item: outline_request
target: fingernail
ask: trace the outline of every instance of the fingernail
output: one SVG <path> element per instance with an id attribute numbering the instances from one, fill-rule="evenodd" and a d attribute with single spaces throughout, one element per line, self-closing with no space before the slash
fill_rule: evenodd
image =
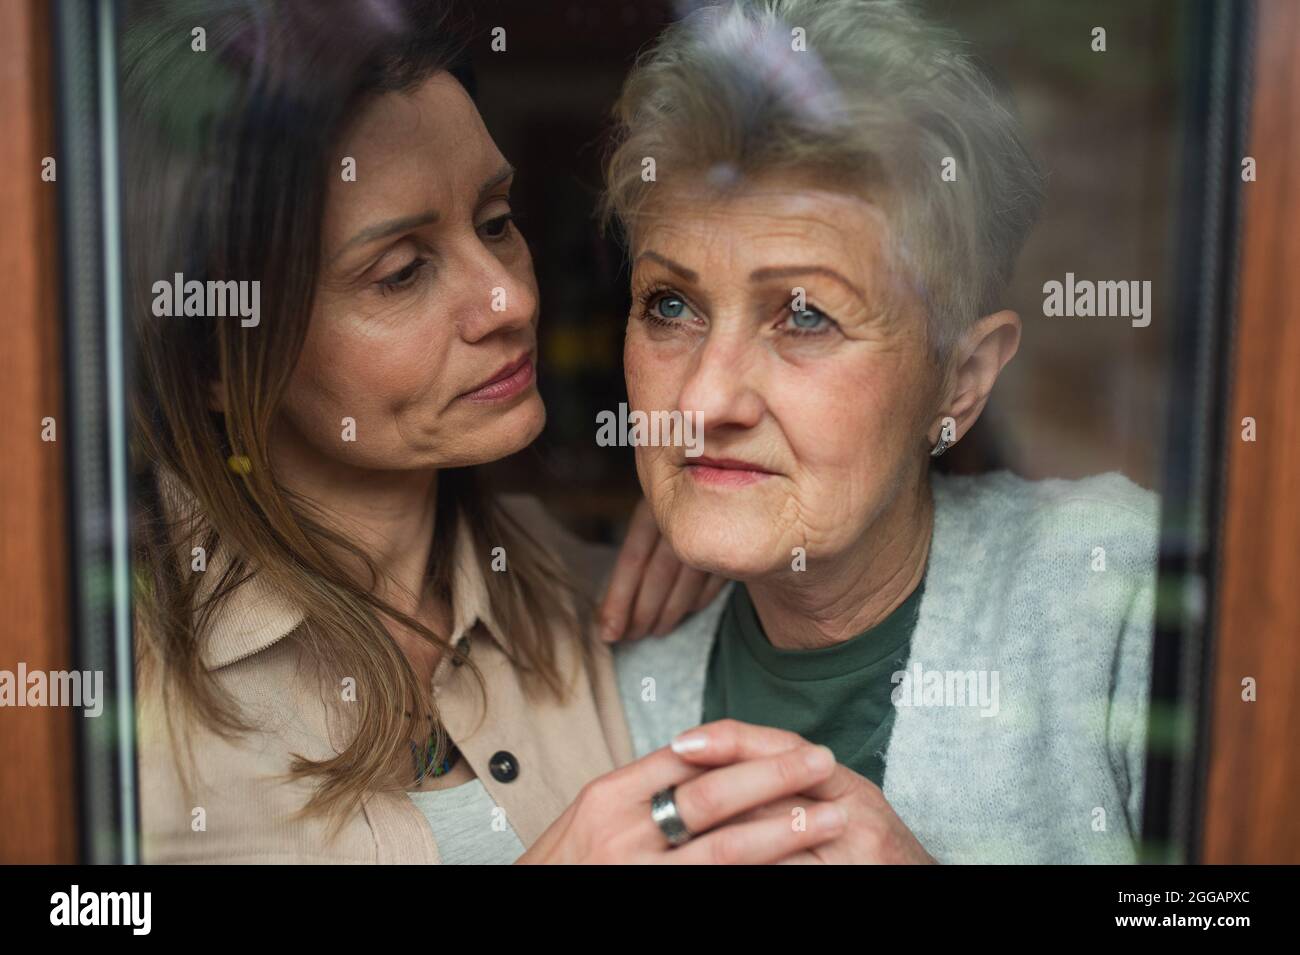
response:
<path id="1" fill-rule="evenodd" d="M 816 771 L 823 771 L 830 768 L 835 762 L 834 753 L 827 747 L 823 745 L 814 747 L 806 754 L 805 759 L 808 769 Z"/>
<path id="2" fill-rule="evenodd" d="M 618 631 L 614 624 L 607 622 L 601 625 L 599 632 L 601 639 L 605 642 L 614 642 L 618 636 Z"/>
<path id="3" fill-rule="evenodd" d="M 699 734 L 692 735 L 686 734 L 674 738 L 671 745 L 672 750 L 678 754 L 684 754 L 702 751 L 707 745 L 707 737 Z"/>
<path id="4" fill-rule="evenodd" d="M 847 814 L 839 804 L 832 803 L 818 807 L 814 812 L 812 820 L 814 827 L 829 829 L 841 828 L 847 825 Z"/>

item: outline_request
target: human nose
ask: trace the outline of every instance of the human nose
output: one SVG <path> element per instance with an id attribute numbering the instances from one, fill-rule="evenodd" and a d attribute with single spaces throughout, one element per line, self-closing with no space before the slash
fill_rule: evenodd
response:
<path id="1" fill-rule="evenodd" d="M 680 410 L 694 412 L 707 432 L 723 427 L 751 428 L 759 423 L 765 407 L 761 395 L 760 370 L 755 353 L 755 344 L 745 336 L 734 334 L 710 335 L 695 352 L 692 366 L 679 398 Z"/>
<path id="2" fill-rule="evenodd" d="M 470 252 L 470 268 L 463 295 L 464 303 L 459 329 L 462 338 L 471 344 L 502 332 L 513 332 L 528 327 L 536 316 L 538 303 L 531 262 L 528 257 L 512 262 L 504 261 L 487 248 L 480 245 Z"/>

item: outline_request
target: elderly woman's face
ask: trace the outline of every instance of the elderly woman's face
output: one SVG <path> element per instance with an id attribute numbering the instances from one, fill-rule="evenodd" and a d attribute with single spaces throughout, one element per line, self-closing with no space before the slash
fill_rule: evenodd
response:
<path id="1" fill-rule="evenodd" d="M 915 298 L 890 278 L 883 259 L 884 222 L 877 208 L 862 198 L 779 179 L 764 179 L 725 201 L 672 191 L 657 198 L 634 238 L 633 303 L 625 342 L 625 367 L 631 407 L 635 410 L 692 412 L 700 416 L 704 434 L 703 457 L 687 457 L 682 447 L 637 447 L 638 476 L 664 533 L 684 562 L 743 580 L 791 570 L 796 548 L 804 548 L 809 561 L 834 558 L 865 542 L 874 522 L 900 495 L 918 487 L 926 461 L 926 431 L 935 413 L 939 371 L 930 359 L 923 318 Z"/>

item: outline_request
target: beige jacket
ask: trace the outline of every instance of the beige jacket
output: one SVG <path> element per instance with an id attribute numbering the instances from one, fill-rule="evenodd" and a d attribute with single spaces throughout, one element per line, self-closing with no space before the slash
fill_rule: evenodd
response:
<path id="1" fill-rule="evenodd" d="M 203 728 L 193 727 L 193 791 L 187 791 L 176 763 L 156 687 L 139 687 L 138 720 L 143 859 L 147 862 L 312 863 L 437 863 L 439 850 L 424 816 L 404 792 L 373 792 L 330 842 L 325 818 L 291 819 L 310 795 L 312 783 L 282 780 L 295 754 L 318 760 L 342 750 L 346 744 L 324 695 L 337 692 L 310 677 L 294 641 L 282 639 L 301 623 L 304 614 L 254 576 L 228 598 L 214 623 L 204 659 L 258 731 L 231 743 Z M 632 752 L 607 646 L 597 646 L 588 670 L 576 640 L 565 640 L 558 656 L 563 672 L 574 672 L 573 691 L 565 702 L 529 698 L 502 650 L 509 636 L 499 631 L 488 603 L 483 564 L 467 531 L 458 540 L 452 594 L 454 621 L 452 643 L 471 640 L 471 654 L 487 685 L 486 706 L 471 672 L 444 657 L 435 674 L 433 691 L 449 734 L 526 847 L 532 844 L 571 802 L 586 782 L 631 760 Z M 579 562 L 578 545 L 531 500 L 506 500 L 513 514 L 538 537 Z M 512 762 L 517 771 L 513 779 L 503 766 Z"/>

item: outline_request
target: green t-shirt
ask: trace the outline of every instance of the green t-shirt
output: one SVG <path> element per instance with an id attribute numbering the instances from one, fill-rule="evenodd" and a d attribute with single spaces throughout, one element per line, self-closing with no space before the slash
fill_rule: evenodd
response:
<path id="1" fill-rule="evenodd" d="M 726 718 L 792 731 L 813 742 L 829 746 L 840 763 L 882 786 L 886 751 L 894 719 L 892 674 L 905 669 L 925 580 L 881 623 L 841 644 L 812 650 L 782 650 L 769 643 L 744 584 L 735 584 L 722 616 L 709 663 L 704 695 L 703 722 Z"/>

